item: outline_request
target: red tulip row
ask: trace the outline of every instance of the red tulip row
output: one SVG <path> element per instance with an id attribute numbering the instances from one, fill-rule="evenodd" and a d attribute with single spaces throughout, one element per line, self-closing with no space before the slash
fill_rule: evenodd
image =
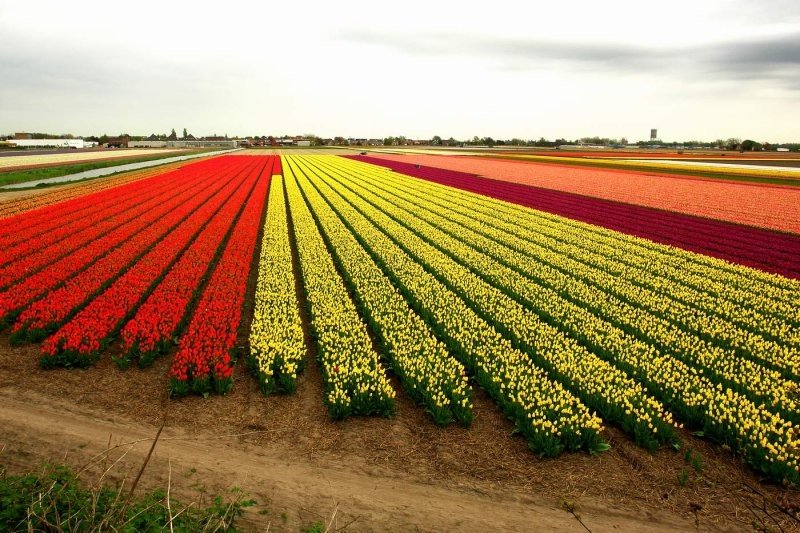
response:
<path id="1" fill-rule="evenodd" d="M 222 162 L 218 158 L 189 164 L 173 171 L 158 173 L 146 178 L 81 196 L 63 202 L 45 206 L 35 210 L 18 214 L 7 218 L 0 229 L 0 246 L 5 246 L 26 240 L 55 228 L 66 226 L 66 220 L 78 220 L 97 210 L 122 203 L 123 199 L 135 194 L 146 193 L 158 184 L 188 181 L 207 174 L 211 169 L 217 169 Z"/>
<path id="2" fill-rule="evenodd" d="M 170 371 L 170 385 L 173 395 L 183 395 L 189 392 L 206 393 L 213 387 L 221 395 L 232 388 L 233 362 L 230 355 L 235 345 L 249 276 L 270 180 L 262 177 L 258 182 L 231 234 L 222 256 L 203 292 L 201 299 L 185 334 L 180 341 L 180 347 L 173 361 Z"/>
<path id="3" fill-rule="evenodd" d="M 40 224 L 33 228 L 21 229 L 14 234 L 0 239 L 0 265 L 17 260 L 36 251 L 52 247 L 63 249 L 63 241 L 84 230 L 93 226 L 99 221 L 103 221 L 119 215 L 150 199 L 155 195 L 169 190 L 175 184 L 170 180 L 154 182 L 149 180 L 144 186 L 127 194 L 123 194 L 114 201 L 101 202 L 97 205 L 94 199 L 90 197 L 85 201 L 90 207 L 65 216 L 51 217 L 48 223 Z"/>
<path id="4" fill-rule="evenodd" d="M 0 319 L 25 307 L 33 299 L 46 293 L 45 297 L 35 302 L 22 312 L 14 326 L 12 340 L 17 341 L 24 339 L 35 341 L 40 340 L 60 325 L 84 302 L 99 291 L 117 276 L 130 264 L 174 227 L 193 212 L 240 172 L 242 168 L 229 165 L 223 173 L 208 175 L 194 182 L 184 181 L 172 198 L 164 198 L 160 204 L 149 210 L 144 210 L 140 217 L 49 266 L 0 294 Z"/>
<path id="5" fill-rule="evenodd" d="M 175 264 L 121 332 L 123 356 L 122 360 L 126 365 L 133 359 L 138 358 L 139 366 L 148 366 L 159 352 L 163 351 L 180 328 L 181 322 L 187 315 L 187 311 L 214 259 L 242 208 L 243 202 L 230 201 L 223 207 L 209 224 L 205 227 L 192 244 Z M 273 156 L 265 162 L 261 175 L 271 176 Z"/>
<path id="6" fill-rule="evenodd" d="M 122 228 L 134 221 L 143 212 L 159 204 L 158 194 L 170 194 L 170 188 L 175 188 L 168 184 L 163 188 L 159 188 L 155 191 L 156 197 L 151 196 L 143 201 L 141 197 L 136 199 L 131 203 L 121 203 L 122 211 L 108 218 L 102 213 L 87 217 L 90 226 L 46 247 L 30 253 L 17 252 L 22 256 L 0 268 L 0 287 L 6 287 L 23 279 L 33 274 L 63 257 L 99 239 L 110 232 L 118 228 Z M 28 248 L 37 248 L 36 238 L 21 246 Z"/>
<path id="7" fill-rule="evenodd" d="M 141 300 L 146 297 L 150 289 L 225 202 L 243 187 L 248 190 L 255 178 L 250 171 L 241 179 L 237 179 L 224 187 L 148 252 L 108 288 L 52 336 L 45 340 L 41 349 L 43 366 L 71 365 L 83 366 L 92 365 L 110 337 L 132 313 Z M 255 162 L 246 164 L 251 169 L 259 163 Z"/>

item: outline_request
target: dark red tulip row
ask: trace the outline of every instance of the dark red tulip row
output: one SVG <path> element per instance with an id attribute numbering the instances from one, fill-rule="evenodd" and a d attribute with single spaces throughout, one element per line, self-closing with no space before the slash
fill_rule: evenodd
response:
<path id="1" fill-rule="evenodd" d="M 583 196 L 576 194 L 485 178 L 462 172 L 422 166 L 367 156 L 346 156 L 346 157 L 381 166 L 412 176 L 559 215 L 714 257 L 793 278 L 800 278 L 800 235 L 791 234 L 639 206 Z"/>
<path id="2" fill-rule="evenodd" d="M 14 327 L 12 339 L 18 341 L 25 339 L 32 341 L 40 340 L 64 322 L 79 306 L 109 283 L 137 258 L 242 171 L 240 167 L 231 164 L 221 167 L 218 173 L 211 172 L 203 178 L 180 182 L 172 198 L 164 198 L 162 202 L 129 223 L 109 233 L 105 236 L 56 262 L 0 294 L 0 318 L 25 307 L 31 300 L 45 293 L 45 297 L 36 301 L 21 313 Z"/>
<path id="3" fill-rule="evenodd" d="M 93 364 L 110 337 L 135 310 L 140 301 L 146 297 L 150 289 L 228 199 L 234 196 L 242 200 L 237 191 L 249 191 L 257 176 L 251 171 L 258 165 L 258 161 L 247 158 L 241 164 L 251 170 L 224 187 L 144 255 L 120 277 L 53 335 L 45 340 L 41 349 L 43 366 L 67 365 L 84 366 Z"/>
<path id="4" fill-rule="evenodd" d="M 165 348 L 176 333 L 212 262 L 243 206 L 243 202 L 229 201 L 225 205 L 202 231 L 138 310 L 135 316 L 121 330 L 122 348 L 126 362 L 138 357 L 140 367 L 150 364 L 157 353 Z M 278 158 L 273 156 L 266 160 L 261 175 L 269 177 L 272 173 L 273 161 Z"/>
<path id="5" fill-rule="evenodd" d="M 104 235 L 135 220 L 140 214 L 158 203 L 157 195 L 162 193 L 167 194 L 176 186 L 168 182 L 149 193 L 146 198 L 139 196 L 127 202 L 121 201 L 116 214 L 108 218 L 104 212 L 87 215 L 85 220 L 80 222 L 85 228 L 68 236 L 61 235 L 61 230 L 54 231 L 61 239 L 43 248 L 38 246 L 39 239 L 33 239 L 17 247 L 18 258 L 0 267 L 0 287 L 6 287 L 21 280 L 63 257 L 100 238 Z M 68 232 L 69 228 L 65 227 L 63 231 Z M 25 253 L 19 248 L 26 248 Z"/>
<path id="6" fill-rule="evenodd" d="M 194 179 L 220 164 L 216 158 L 189 164 L 177 169 L 136 181 L 82 196 L 15 215 L 5 219 L 0 227 L 0 248 L 20 242 L 49 231 L 54 228 L 66 226 L 65 221 L 80 219 L 98 210 L 121 203 L 132 195 L 146 193 L 161 183 L 174 183 Z"/>
<path id="7" fill-rule="evenodd" d="M 270 180 L 266 174 L 258 183 L 234 227 L 224 251 L 207 284 L 185 334 L 180 340 L 180 347 L 174 358 L 170 371 L 171 390 L 174 395 L 182 395 L 189 392 L 204 393 L 214 389 L 221 394 L 229 391 L 232 386 L 233 363 L 231 353 L 235 346 L 249 276 Z"/>

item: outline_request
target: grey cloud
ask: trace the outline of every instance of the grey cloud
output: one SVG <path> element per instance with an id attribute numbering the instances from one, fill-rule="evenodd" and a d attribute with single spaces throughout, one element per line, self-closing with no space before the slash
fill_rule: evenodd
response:
<path id="1" fill-rule="evenodd" d="M 766 38 L 714 43 L 701 46 L 670 48 L 650 48 L 620 44 L 571 43 L 520 38 L 511 39 L 453 34 L 389 35 L 362 31 L 351 31 L 338 34 L 340 40 L 370 46 L 380 46 L 406 54 L 422 56 L 466 56 L 481 58 L 496 67 L 517 70 L 547 68 L 557 63 L 578 70 L 594 70 L 623 73 L 628 72 L 657 73 L 666 71 L 677 74 L 694 75 L 706 74 L 734 80 L 764 78 L 781 80 L 787 87 L 796 88 L 796 80 L 800 75 L 800 31 Z"/>

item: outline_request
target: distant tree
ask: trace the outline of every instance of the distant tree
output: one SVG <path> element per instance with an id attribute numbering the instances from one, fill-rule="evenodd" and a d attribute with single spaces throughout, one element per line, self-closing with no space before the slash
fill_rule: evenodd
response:
<path id="1" fill-rule="evenodd" d="M 432 137 L 431 141 L 431 145 L 438 146 L 442 144 L 442 139 L 440 136 L 436 135 Z"/>
<path id="2" fill-rule="evenodd" d="M 460 144 L 459 141 L 458 141 L 452 137 L 451 137 L 446 141 L 448 145 L 453 146 Z"/>
<path id="3" fill-rule="evenodd" d="M 395 141 L 394 137 L 390 137 L 392 136 L 384 138 L 383 143 L 384 146 L 392 146 Z"/>
<path id="4" fill-rule="evenodd" d="M 396 137 L 398 145 L 404 146 L 407 145 L 408 141 L 406 137 L 401 135 Z"/>
<path id="5" fill-rule="evenodd" d="M 730 138 L 723 142 L 725 143 L 724 147 L 728 150 L 735 150 L 739 149 L 742 143 L 741 139 L 737 138 Z"/>
<path id="6" fill-rule="evenodd" d="M 763 150 L 767 151 L 771 151 L 773 148 L 772 144 L 768 142 L 764 142 L 766 143 L 763 143 Z"/>
<path id="7" fill-rule="evenodd" d="M 177 140 L 177 136 L 176 132 L 174 128 L 173 127 L 169 136 L 168 135 L 168 140 L 172 141 L 176 141 Z"/>
<path id="8" fill-rule="evenodd" d="M 185 140 L 188 136 L 188 132 L 186 128 L 183 128 L 183 137 Z"/>
<path id="9" fill-rule="evenodd" d="M 625 146 L 628 144 L 628 139 L 625 137 L 623 137 L 619 139 L 619 144 Z"/>
<path id="10" fill-rule="evenodd" d="M 750 139 L 747 139 L 741 142 L 741 149 L 745 151 L 759 151 L 762 149 L 762 145 L 759 143 Z"/>

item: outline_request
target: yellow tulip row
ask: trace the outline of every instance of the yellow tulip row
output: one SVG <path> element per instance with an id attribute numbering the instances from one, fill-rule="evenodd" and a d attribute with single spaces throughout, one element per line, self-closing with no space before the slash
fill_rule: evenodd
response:
<path id="1" fill-rule="evenodd" d="M 406 188 L 396 188 L 383 176 L 370 178 L 368 173 L 352 170 L 345 181 L 360 195 L 442 250 L 468 266 L 472 271 L 548 319 L 555 322 L 573 337 L 588 335 L 587 328 L 591 327 L 598 339 L 618 339 L 632 351 L 657 349 L 663 354 L 677 357 L 690 365 L 708 373 L 715 379 L 749 396 L 758 403 L 765 402 L 769 409 L 795 421 L 800 421 L 800 410 L 796 401 L 798 385 L 782 378 L 780 373 L 738 356 L 730 349 L 724 349 L 681 329 L 662 316 L 671 310 L 669 302 L 661 302 L 662 308 L 652 313 L 654 306 L 642 290 L 625 292 L 626 281 L 615 278 L 551 251 L 538 249 L 529 243 L 495 231 L 483 236 L 486 220 L 474 220 L 449 210 L 444 211 L 439 204 L 429 201 L 425 195 L 411 195 Z M 788 349 L 773 344 L 757 354 L 776 365 L 788 360 Z M 597 348 L 608 351 L 614 348 L 602 342 Z M 703 314 L 695 313 L 696 323 L 702 323 Z M 534 226 L 527 228 L 533 236 L 539 228 Z M 771 343 L 762 339 L 759 348 Z M 447 217 L 436 212 L 447 212 Z M 708 327 L 704 334 L 714 329 Z"/>
<path id="2" fill-rule="evenodd" d="M 379 244 L 372 245 L 374 253 L 383 256 L 401 256 L 405 258 L 397 268 L 404 268 L 409 272 L 401 283 L 407 283 L 414 287 L 424 282 L 417 290 L 410 289 L 414 298 L 429 298 L 434 309 L 446 300 L 458 312 L 444 308 L 441 312 L 442 321 L 456 321 L 453 326 L 443 327 L 444 331 L 463 329 L 472 334 L 480 332 L 493 342 L 482 340 L 471 349 L 480 351 L 482 364 L 491 364 L 507 355 L 513 344 L 497 335 L 503 331 L 493 325 L 498 324 L 492 313 L 508 313 L 507 320 L 521 329 L 531 348 L 528 356 L 514 349 L 514 366 L 511 371 L 500 369 L 490 374 L 495 380 L 499 372 L 501 385 L 511 376 L 538 365 L 548 370 L 552 376 L 563 382 L 590 407 L 598 410 L 603 417 L 626 428 L 640 444 L 652 448 L 663 442 L 673 442 L 675 438 L 670 414 L 665 412 L 659 403 L 644 392 L 643 388 L 614 367 L 588 352 L 576 343 L 519 306 L 496 309 L 483 315 L 483 320 L 448 288 L 446 280 L 456 278 L 475 289 L 476 299 L 491 299 L 493 288 L 488 288 L 473 274 L 451 261 L 441 260 L 442 254 L 408 232 L 408 238 L 394 236 L 386 227 L 401 227 L 359 199 L 338 182 L 343 174 L 327 166 L 318 170 L 317 176 L 326 197 L 364 240 L 373 239 Z M 377 228 L 387 232 L 395 240 L 395 244 Z M 325 161 L 315 157 L 310 164 L 322 161 L 321 168 Z M 398 246 L 407 253 L 397 251 Z M 378 223 L 373 217 L 382 219 Z"/>
<path id="3" fill-rule="evenodd" d="M 732 302 L 770 314 L 795 326 L 800 325 L 800 282 L 727 262 L 713 257 L 692 253 L 681 249 L 558 216 L 464 192 L 477 207 L 503 213 L 510 213 L 519 224 L 541 220 L 549 221 L 555 231 L 560 231 L 566 236 L 581 234 L 594 243 L 603 243 L 618 248 L 617 254 L 631 258 L 638 257 L 638 267 L 649 267 L 654 275 L 662 276 L 710 294 L 720 296 Z"/>
<path id="4" fill-rule="evenodd" d="M 289 238 L 285 196 L 282 175 L 274 175 L 271 180 L 266 219 L 259 262 L 254 314 L 249 338 L 251 355 L 249 362 L 265 395 L 277 390 L 292 393 L 296 388 L 297 374 L 303 370 L 306 348 L 296 293 L 291 247 Z"/>
<path id="5" fill-rule="evenodd" d="M 454 189 L 445 190 L 436 184 L 421 182 L 416 193 L 446 208 L 480 220 L 480 225 L 487 231 L 496 230 L 524 240 L 533 242 L 555 252 L 596 267 L 616 277 L 623 274 L 633 285 L 642 287 L 674 302 L 683 303 L 687 322 L 695 309 L 703 310 L 713 324 L 712 329 L 729 338 L 735 347 L 738 337 L 749 337 L 751 332 L 757 335 L 750 341 L 761 345 L 757 350 L 769 356 L 775 349 L 773 342 L 793 350 L 787 354 L 796 358 L 800 339 L 800 285 L 796 281 L 725 263 L 721 261 L 540 212 Z M 408 179 L 382 168 L 381 180 L 404 186 Z M 708 261 L 717 263 L 713 270 L 702 266 Z M 531 226 L 536 226 L 537 232 L 526 231 Z M 757 336 L 762 336 L 770 342 L 765 343 Z M 699 274 L 691 272 L 702 267 Z M 737 284 L 744 287 L 736 291 Z"/>
<path id="6" fill-rule="evenodd" d="M 395 411 L 394 393 L 372 344 L 367 328 L 350 297 L 303 198 L 291 169 L 284 167 L 284 179 L 304 286 L 308 303 L 312 331 L 317 341 L 318 357 L 322 371 L 326 404 L 333 419 L 341 419 L 351 415 L 381 414 L 389 415 Z"/>
<path id="7" fill-rule="evenodd" d="M 653 347 L 640 342 L 628 341 L 623 334 L 608 338 L 598 332 L 605 331 L 613 335 L 616 328 L 604 330 L 585 323 L 569 325 L 570 316 L 563 314 L 557 317 L 582 336 L 582 342 L 594 346 L 598 354 L 643 383 L 681 418 L 693 425 L 702 427 L 707 434 L 741 451 L 750 464 L 776 479 L 786 478 L 793 482 L 800 481 L 797 451 L 800 447 L 800 433 L 793 423 L 753 402 L 743 395 L 714 382 L 679 359 L 661 354 Z M 362 164 L 351 161 L 331 163 L 330 159 L 322 164 L 328 174 L 327 181 L 336 178 L 338 189 L 346 191 L 345 197 L 406 251 L 455 291 L 485 318 L 494 321 L 499 330 L 532 351 L 536 350 L 536 337 L 529 333 L 529 325 L 535 320 L 517 302 L 491 285 L 480 280 L 468 269 L 426 242 L 403 225 L 411 225 L 417 214 L 403 215 L 371 195 L 368 202 L 344 185 L 353 186 L 342 175 L 353 172 Z M 542 338 L 545 343 L 554 344 L 559 337 L 559 331 L 552 331 Z M 591 377 L 596 381 L 602 381 L 606 375 L 596 372 Z M 460 258 L 470 256 L 469 249 L 459 253 Z M 599 346 L 607 346 L 608 350 L 598 350 Z M 565 360 L 566 355 L 558 353 Z"/>
<path id="8" fill-rule="evenodd" d="M 648 263 L 629 264 L 619 249 L 608 243 L 589 241 L 583 234 L 565 235 L 564 230 L 533 221 L 521 227 L 518 221 L 493 209 L 481 210 L 471 209 L 469 199 L 459 199 L 436 189 L 417 187 L 408 177 L 389 172 L 381 175 L 381 184 L 406 197 L 421 198 L 435 205 L 437 211 L 444 209 L 462 224 L 469 224 L 482 235 L 532 257 L 550 254 L 558 260 L 557 267 L 565 272 L 587 271 L 586 280 L 602 285 L 611 286 L 617 296 L 635 305 L 646 305 L 651 312 L 703 337 L 713 336 L 716 342 L 784 370 L 790 367 L 800 371 L 800 329 L 781 319 L 670 281 L 666 278 L 654 275 L 647 266 L 657 260 L 651 256 Z M 533 226 L 537 231 L 528 231 Z"/>
<path id="9" fill-rule="evenodd" d="M 283 156 L 284 168 L 291 168 L 319 225 L 331 248 L 334 258 L 342 269 L 362 308 L 362 313 L 381 341 L 395 373 L 401 380 L 411 398 L 424 405 L 437 423 L 445 424 L 455 421 L 468 425 L 473 419 L 471 392 L 464 367 L 448 353 L 446 346 L 436 338 L 422 319 L 410 309 L 404 298 L 311 185 L 309 181 L 289 156 Z"/>

